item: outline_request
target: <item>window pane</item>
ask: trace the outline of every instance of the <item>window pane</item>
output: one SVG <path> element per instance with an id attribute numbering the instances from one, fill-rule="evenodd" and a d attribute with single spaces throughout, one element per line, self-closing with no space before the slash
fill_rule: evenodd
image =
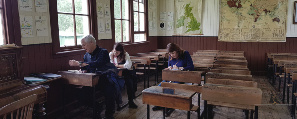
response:
<path id="1" fill-rule="evenodd" d="M 88 16 L 77 16 L 76 14 L 76 31 L 77 41 L 77 45 L 79 45 L 82 43 L 80 42 L 83 37 L 89 34 L 90 34 L 89 27 L 89 21 Z"/>
<path id="2" fill-rule="evenodd" d="M 0 28 L 0 45 L 3 45 L 4 44 L 4 40 L 3 29 L 3 25 L 1 25 Z M 0 16 L 2 16 L 2 8 L 0 11 Z M 0 17 L 0 23 L 2 23 L 2 17 Z"/>
<path id="3" fill-rule="evenodd" d="M 129 22 L 127 21 L 122 21 L 123 25 L 122 24 L 123 28 L 123 42 L 128 42 L 129 40 Z"/>
<path id="4" fill-rule="evenodd" d="M 139 6 L 139 10 L 140 12 L 144 12 L 144 3 L 141 3 L 140 1 Z M 143 0 L 141 0 L 141 1 L 142 1 Z"/>
<path id="5" fill-rule="evenodd" d="M 134 34 L 134 42 L 137 42 L 146 41 L 145 36 L 144 34 Z"/>
<path id="6" fill-rule="evenodd" d="M 133 9 L 134 11 L 138 11 L 138 2 L 137 1 L 139 0 L 133 0 Z"/>
<path id="7" fill-rule="evenodd" d="M 139 19 L 140 24 L 139 28 L 140 26 L 140 31 L 144 31 L 145 29 L 145 24 L 144 13 L 139 13 L 140 16 L 139 17 L 140 21 Z"/>
<path id="8" fill-rule="evenodd" d="M 57 6 L 58 12 L 71 13 L 73 13 L 72 0 L 57 0 Z"/>
<path id="9" fill-rule="evenodd" d="M 129 8 L 128 4 L 128 0 L 122 0 L 122 19 L 128 19 L 129 13 L 129 9 L 127 8 Z"/>
<path id="10" fill-rule="evenodd" d="M 74 0 L 75 8 L 76 15 L 77 14 L 88 14 L 88 4 L 87 0 Z"/>
<path id="11" fill-rule="evenodd" d="M 139 21 L 138 18 L 138 12 L 134 12 L 134 31 L 139 31 L 138 24 L 139 24 L 138 21 Z"/>
<path id="12" fill-rule="evenodd" d="M 120 19 L 121 12 L 120 1 L 121 0 L 114 0 L 114 18 Z M 105 6 L 104 5 L 104 7 L 105 7 Z M 104 9 L 104 8 L 103 7 L 103 9 Z"/>
<path id="13" fill-rule="evenodd" d="M 73 46 L 75 45 L 74 38 L 74 24 L 73 17 L 74 16 L 70 15 L 59 14 L 58 17 L 59 32 L 60 46 L 60 47 L 69 46 Z"/>
<path id="14" fill-rule="evenodd" d="M 115 42 L 122 42 L 121 39 L 121 21 L 119 20 L 115 20 Z"/>

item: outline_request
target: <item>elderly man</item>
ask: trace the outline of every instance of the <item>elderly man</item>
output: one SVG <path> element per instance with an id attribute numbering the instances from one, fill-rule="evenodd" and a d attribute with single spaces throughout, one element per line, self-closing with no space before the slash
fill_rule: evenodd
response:
<path id="1" fill-rule="evenodd" d="M 115 78 L 117 73 L 117 69 L 110 61 L 109 55 L 107 50 L 99 47 L 96 43 L 96 42 L 95 38 L 91 35 L 87 35 L 81 40 L 82 48 L 86 50 L 86 54 L 84 56 L 83 60 L 85 61 L 81 62 L 74 60 L 70 60 L 69 63 L 70 66 L 80 66 L 82 71 L 82 72 L 95 73 L 100 74 L 100 79 L 97 87 L 103 88 L 102 89 L 104 93 L 106 106 L 105 117 L 107 118 L 113 118 L 113 115 L 115 111 L 115 106 L 116 96 L 118 96 L 118 103 L 121 103 L 121 99 L 120 94 L 116 94 L 119 92 L 119 85 L 116 79 Z M 99 110 L 99 115 L 98 115 L 100 118 L 100 112 Z M 88 91 L 90 91 L 91 92 L 92 91 L 88 89 Z M 83 87 L 86 88 L 90 88 L 88 87 Z"/>

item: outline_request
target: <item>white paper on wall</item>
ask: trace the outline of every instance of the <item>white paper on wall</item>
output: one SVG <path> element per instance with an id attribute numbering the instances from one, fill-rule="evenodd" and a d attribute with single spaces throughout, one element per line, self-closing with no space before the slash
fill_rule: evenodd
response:
<path id="1" fill-rule="evenodd" d="M 37 36 L 48 36 L 48 24 L 47 17 L 45 16 L 35 16 L 36 28 L 36 32 Z"/>
<path id="2" fill-rule="evenodd" d="M 19 0 L 18 4 L 19 2 L 19 10 L 22 11 L 32 11 L 33 7 L 33 3 L 32 0 Z"/>
<path id="3" fill-rule="evenodd" d="M 105 33 L 105 21 L 102 19 L 98 19 L 98 32 L 101 33 Z"/>
<path id="4" fill-rule="evenodd" d="M 37 12 L 47 12 L 47 5 L 48 7 L 46 0 L 35 0 L 36 13 Z"/>
<path id="5" fill-rule="evenodd" d="M 107 20 L 105 25 L 105 29 L 106 33 L 111 33 L 111 21 L 109 20 Z"/>
<path id="6" fill-rule="evenodd" d="M 21 33 L 21 36 L 24 37 L 33 37 L 33 25 L 32 27 L 33 23 L 33 17 L 31 16 L 20 16 Z"/>

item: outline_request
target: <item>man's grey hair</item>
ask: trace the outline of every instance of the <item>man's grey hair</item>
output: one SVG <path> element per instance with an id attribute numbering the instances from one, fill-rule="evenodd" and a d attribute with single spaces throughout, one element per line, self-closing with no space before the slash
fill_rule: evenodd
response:
<path id="1" fill-rule="evenodd" d="M 82 38 L 82 41 L 84 39 L 86 43 L 91 43 L 92 42 L 96 44 L 96 41 L 94 37 L 90 34 L 91 35 L 88 35 Z"/>

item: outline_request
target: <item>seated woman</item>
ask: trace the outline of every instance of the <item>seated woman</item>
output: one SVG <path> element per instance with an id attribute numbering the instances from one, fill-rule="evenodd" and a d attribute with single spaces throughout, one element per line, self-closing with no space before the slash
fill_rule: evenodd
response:
<path id="1" fill-rule="evenodd" d="M 188 51 L 186 51 L 180 48 L 177 44 L 171 43 L 170 42 L 167 46 L 167 50 L 169 54 L 168 63 L 168 68 L 165 68 L 165 70 L 178 70 L 189 71 L 193 71 L 194 69 L 194 67 L 192 59 Z M 174 109 L 169 108 L 168 110 L 167 108 L 166 116 L 169 116 Z M 153 111 L 160 110 L 162 109 L 162 107 L 156 106 L 154 108 L 153 106 Z M 164 79 L 162 82 L 166 82 Z M 174 82 L 177 83 L 181 83 L 179 82 Z M 161 86 L 161 83 L 158 85 Z"/>
<path id="2" fill-rule="evenodd" d="M 113 48 L 112 52 L 109 53 L 110 61 L 112 63 L 117 67 L 120 68 L 124 68 L 123 72 L 122 73 L 124 77 L 126 86 L 127 88 L 127 92 L 129 103 L 129 108 L 137 108 L 137 106 L 134 102 L 133 99 L 135 98 L 135 94 L 136 90 L 134 89 L 138 88 L 134 85 L 135 83 L 132 78 L 133 73 L 135 73 L 133 70 L 132 66 L 132 62 L 129 55 L 124 49 L 124 48 L 121 43 L 116 43 Z"/>

